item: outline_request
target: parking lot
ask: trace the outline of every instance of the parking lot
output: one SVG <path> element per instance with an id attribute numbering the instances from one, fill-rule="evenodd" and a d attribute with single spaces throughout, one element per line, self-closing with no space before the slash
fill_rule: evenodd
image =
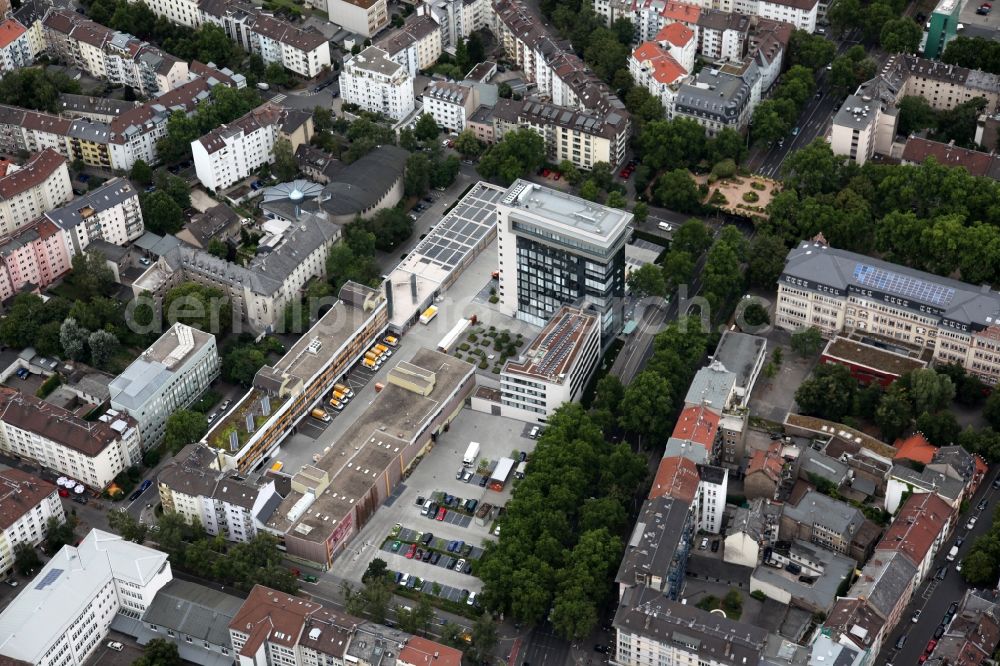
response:
<path id="1" fill-rule="evenodd" d="M 1000 8 L 994 8 L 987 14 L 983 15 L 976 13 L 982 4 L 982 0 L 970 0 L 961 8 L 959 21 L 964 27 L 963 31 L 957 34 L 961 36 L 980 37 L 997 40 L 997 32 L 1000 27 Z"/>

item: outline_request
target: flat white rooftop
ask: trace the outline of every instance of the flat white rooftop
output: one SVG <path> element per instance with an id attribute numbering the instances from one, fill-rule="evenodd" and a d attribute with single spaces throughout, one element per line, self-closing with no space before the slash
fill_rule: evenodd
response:
<path id="1" fill-rule="evenodd" d="M 565 232 L 585 237 L 594 242 L 609 244 L 615 242 L 627 229 L 633 217 L 628 211 L 601 205 L 579 197 L 523 180 L 517 179 L 506 191 L 500 202 L 501 206 L 529 214 L 536 222 L 540 221 L 555 228 L 560 228 Z"/>

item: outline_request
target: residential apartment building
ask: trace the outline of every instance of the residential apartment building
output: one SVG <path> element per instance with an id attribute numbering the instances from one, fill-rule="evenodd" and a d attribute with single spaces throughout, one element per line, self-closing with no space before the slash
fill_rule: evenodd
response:
<path id="1" fill-rule="evenodd" d="M 698 492 L 695 499 L 698 531 L 714 534 L 721 534 L 723 515 L 725 508 L 728 484 L 728 470 L 722 467 L 704 464 L 697 464 L 699 479 Z"/>
<path id="2" fill-rule="evenodd" d="M 598 363 L 601 349 L 599 319 L 597 315 L 578 308 L 563 305 L 553 316 L 525 352 L 514 359 L 509 359 L 500 374 L 501 414 L 522 420 L 544 422 L 561 404 L 578 400 Z"/>
<path id="3" fill-rule="evenodd" d="M 217 257 L 206 251 L 175 242 L 133 282 L 133 294 L 149 293 L 160 305 L 170 289 L 187 280 L 220 290 L 229 298 L 234 322 L 245 321 L 256 331 L 284 330 L 284 314 L 286 306 L 300 301 L 303 287 L 309 280 L 326 275 L 326 259 L 331 248 L 341 238 L 341 226 L 327 221 L 321 214 L 309 217 L 308 224 L 296 219 L 268 221 L 270 251 L 256 256 L 245 266 Z"/>
<path id="4" fill-rule="evenodd" d="M 109 410 L 96 421 L 86 421 L 64 409 L 43 401 L 31 395 L 4 388 L 0 393 L 0 447 L 6 454 L 34 462 L 96 490 L 105 489 L 122 470 L 141 462 L 142 452 L 139 429 L 133 419 L 114 410 Z"/>
<path id="5" fill-rule="evenodd" d="M 934 665 L 945 664 L 953 664 L 957 666 L 972 666 L 989 662 L 995 653 L 1000 640 L 1000 608 L 993 590 L 966 590 L 952 621 L 948 623 L 944 634 L 938 641 L 926 662 Z"/>
<path id="6" fill-rule="evenodd" d="M 6 657 L 41 666 L 81 666 L 88 662 L 109 632 L 112 622 L 118 614 L 134 619 L 141 618 L 159 590 L 173 578 L 166 554 L 94 528 L 77 546 L 66 545 L 48 561 L 37 575 L 0 614 L 0 652 Z M 44 621 L 39 621 L 39 609 L 44 609 Z"/>
<path id="7" fill-rule="evenodd" d="M 626 602 L 619 606 L 613 622 L 616 634 L 614 662 L 626 666 L 644 666 L 650 664 L 695 664 L 707 666 L 731 666 L 760 663 L 768 638 L 767 630 L 745 623 L 741 623 L 696 607 L 666 598 L 654 589 L 639 585 L 627 591 Z"/>
<path id="8" fill-rule="evenodd" d="M 891 551 L 900 553 L 910 561 L 916 569 L 914 588 L 918 587 L 932 572 L 935 557 L 941 547 L 950 536 L 951 529 L 957 519 L 952 507 L 934 493 L 916 493 L 911 495 L 901 507 L 883 538 L 876 547 L 876 552 Z"/>
<path id="9" fill-rule="evenodd" d="M 10 468 L 0 471 L 0 576 L 6 577 L 13 569 L 15 558 L 15 548 L 21 543 L 33 548 L 41 544 L 47 537 L 47 521 L 53 517 L 61 523 L 65 520 L 65 514 L 55 485 L 47 481 L 16 468 Z"/>
<path id="10" fill-rule="evenodd" d="M 373 45 L 345 60 L 340 80 L 341 90 L 344 102 L 356 104 L 363 109 L 375 113 L 381 113 L 396 121 L 402 120 L 411 114 L 415 107 L 413 85 L 413 78 L 406 67 L 391 59 L 386 51 Z M 332 0 L 339 3 L 343 0 Z"/>
<path id="11" fill-rule="evenodd" d="M 713 11 L 738 14 L 749 17 L 786 22 L 798 29 L 814 32 L 823 10 L 823 4 L 817 0 L 693 0 L 689 3 L 672 0 L 594 0 L 593 5 L 596 13 L 602 17 L 609 26 L 619 18 L 629 19 L 636 28 L 636 41 L 648 40 L 668 22 L 682 22 L 693 29 L 700 22 L 700 14 Z"/>
<path id="12" fill-rule="evenodd" d="M 177 322 L 110 383 L 109 387 L 112 409 L 126 412 L 138 423 L 144 449 L 148 449 L 158 444 L 163 438 L 167 418 L 175 411 L 189 406 L 205 391 L 220 372 L 220 363 L 215 336 Z"/>
<path id="13" fill-rule="evenodd" d="M 756 11 L 750 12 L 762 18 L 788 23 L 801 30 L 811 33 L 815 32 L 819 15 L 819 0 L 748 0 L 736 0 L 737 5 L 745 2 L 750 7 L 756 4 Z"/>
<path id="14" fill-rule="evenodd" d="M 394 629 L 374 624 L 327 608 L 317 603 L 258 585 L 253 588 L 229 625 L 229 633 L 234 655 L 241 666 L 270 666 L 277 663 L 287 666 L 306 666 L 349 663 L 361 666 L 376 666 L 385 663 L 386 655 L 393 654 L 392 662 L 404 666 L 461 666 L 462 654 L 459 650 Z"/>
<path id="15" fill-rule="evenodd" d="M 833 499 L 814 490 L 809 490 L 796 505 L 785 504 L 780 525 L 780 538 L 785 539 L 801 539 L 821 546 L 830 550 L 844 554 L 852 554 L 852 544 L 865 519 L 861 511 L 845 503 Z M 864 561 L 865 557 L 855 557 L 860 561 Z"/>
<path id="16" fill-rule="evenodd" d="M 838 333 L 858 331 L 919 349 L 930 350 L 936 364 L 957 363 L 989 384 L 1000 382 L 1000 358 L 997 340 L 1000 335 L 1000 294 L 992 290 L 929 274 L 850 252 L 831 248 L 820 242 L 804 242 L 789 252 L 784 271 L 779 279 L 775 325 L 791 331 L 810 326 L 818 328 L 827 338 Z"/>
<path id="17" fill-rule="evenodd" d="M 631 214 L 519 179 L 509 187 L 497 206 L 498 222 L 500 280 L 498 293 L 502 310 L 537 325 L 545 325 L 562 305 L 580 303 L 593 307 L 599 315 L 602 339 L 617 334 L 622 323 L 621 300 L 624 295 L 624 246 L 630 232 Z"/>
<path id="18" fill-rule="evenodd" d="M 991 114 L 1000 110 L 1000 76 L 934 61 L 911 55 L 896 55 L 887 62 L 877 77 L 862 84 L 854 94 L 847 97 L 835 116 L 831 134 L 831 147 L 836 155 L 846 155 L 861 165 L 875 154 L 888 155 L 895 137 L 898 117 L 897 103 L 905 96 L 918 96 L 925 99 L 934 110 L 946 110 L 978 97 L 984 98 L 987 102 L 986 113 Z"/>
<path id="19" fill-rule="evenodd" d="M 282 123 L 286 112 L 284 108 L 268 101 L 227 125 L 222 125 L 190 143 L 196 172 L 200 182 L 208 189 L 218 192 L 247 177 L 263 165 L 274 162 L 274 146 L 279 137 Z"/>
<path id="20" fill-rule="evenodd" d="M 331 21 L 354 33 L 371 38 L 388 25 L 389 19 L 387 0 L 327 0 L 327 6 L 328 16 Z"/>
<path id="21" fill-rule="evenodd" d="M 677 93 L 681 84 L 688 76 L 689 72 L 669 51 L 657 42 L 648 41 L 641 44 L 634 50 L 628 61 L 629 72 L 637 85 L 644 87 L 659 100 L 665 110 L 673 108 Z"/>
<path id="22" fill-rule="evenodd" d="M 186 26 L 195 29 L 199 28 L 203 23 L 204 19 L 200 2 L 196 0 L 149 0 L 146 5 L 158 16 L 165 18 L 172 23 Z"/>
<path id="23" fill-rule="evenodd" d="M 37 53 L 33 48 L 29 33 L 23 25 L 13 18 L 8 18 L 0 22 L 0 72 L 6 73 L 32 64 Z"/>
<path id="24" fill-rule="evenodd" d="M 140 94 L 148 97 L 171 90 L 188 81 L 188 64 L 127 33 L 113 31 L 70 10 L 52 9 L 46 14 L 42 24 L 47 46 L 53 54 L 93 76 L 117 84 L 130 86 Z"/>
<path id="25" fill-rule="evenodd" d="M 65 242 L 65 237 L 59 227 L 43 216 L 9 235 L 0 237 L 0 300 L 5 300 L 26 289 L 36 290 L 47 286 L 69 272 L 72 266 L 71 257 Z"/>
<path id="26" fill-rule="evenodd" d="M 101 240 L 119 246 L 124 246 L 140 237 L 145 232 L 138 194 L 127 179 L 113 178 L 104 184 L 82 196 L 76 198 L 68 205 L 52 210 L 45 214 L 45 218 L 53 223 L 63 232 L 69 255 L 72 256 L 83 251 L 94 241 Z"/>
<path id="27" fill-rule="evenodd" d="M 380 38 L 374 45 L 385 51 L 390 59 L 406 67 L 411 77 L 415 77 L 419 71 L 428 69 L 435 64 L 443 52 L 444 44 L 441 36 L 445 30 L 443 25 L 439 25 L 432 16 L 419 13 L 430 5 L 422 2 L 417 8 L 417 14 L 408 18 L 402 27 Z M 477 0 L 482 3 L 486 0 Z"/>
<path id="28" fill-rule="evenodd" d="M 468 38 L 473 32 L 489 25 L 492 9 L 489 0 L 432 0 L 419 4 L 416 9 L 416 15 L 430 17 L 440 29 L 442 48 L 453 53 L 459 43 Z"/>
<path id="29" fill-rule="evenodd" d="M 517 100 L 499 99 L 491 112 L 480 106 L 467 120 L 467 126 L 475 131 L 477 136 L 488 143 L 500 141 L 508 132 L 523 128 L 530 129 L 544 138 L 547 159 L 556 164 L 567 159 L 580 169 L 589 170 L 598 162 L 605 162 L 615 168 L 624 161 L 631 130 L 630 119 L 616 112 L 604 113 L 597 111 L 573 111 L 553 104 L 529 100 Z"/>
<path id="30" fill-rule="evenodd" d="M 696 121 L 704 127 L 708 136 L 714 136 L 725 127 L 740 132 L 746 127 L 761 96 L 762 81 L 756 60 L 748 59 L 742 63 L 725 65 L 720 68 L 704 68 L 691 80 L 680 85 L 676 94 L 673 107 L 667 110 L 668 118 L 686 117 Z"/>
<path id="31" fill-rule="evenodd" d="M 692 537 L 697 531 L 691 501 L 674 493 L 652 497 L 646 500 L 634 527 L 615 579 L 618 586 L 619 599 L 624 597 L 634 585 L 643 585 L 671 599 L 676 599 L 683 584 L 687 562 L 690 554 Z M 693 497 L 693 488 L 688 495 Z M 696 480 L 689 487 L 698 484 Z"/>
<path id="32" fill-rule="evenodd" d="M 179 454 L 159 472 L 157 479 L 159 494 L 164 513 L 182 514 L 189 524 L 200 524 L 210 535 L 222 535 L 227 541 L 246 542 L 257 536 L 260 526 L 257 517 L 269 502 L 280 502 L 273 479 L 241 476 L 220 471 L 212 466 L 216 461 L 216 451 L 203 445 L 194 445 Z"/>
<path id="33" fill-rule="evenodd" d="M 479 96 L 477 87 L 460 83 L 439 81 L 432 81 L 423 93 L 424 107 L 424 113 L 431 114 L 438 126 L 448 132 L 458 133 L 464 130 L 466 126 L 466 120 L 479 105 Z"/>
<path id="34" fill-rule="evenodd" d="M 72 199 L 73 195 L 66 158 L 54 150 L 44 149 L 39 153 L 30 158 L 22 168 L 9 171 L 0 180 L 0 235 L 10 235 L 22 226 L 30 223 L 46 212 L 58 207 Z"/>
<path id="35" fill-rule="evenodd" d="M 751 26 L 751 18 L 745 14 L 711 9 L 702 9 L 697 23 L 699 47 L 698 52 L 707 59 L 715 60 L 740 61 L 747 55 Z"/>
<path id="36" fill-rule="evenodd" d="M 231 39 L 240 45 L 246 52 L 259 55 L 266 64 L 279 63 L 286 69 L 307 79 L 314 78 L 331 65 L 329 42 L 321 33 L 312 28 L 301 28 L 264 12 L 250 4 L 220 0 L 203 0 L 199 5 L 201 21 L 221 27 Z M 153 5 L 169 5 L 174 2 L 188 0 L 154 0 Z"/>
<path id="37" fill-rule="evenodd" d="M 94 120 L 77 123 L 64 117 L 7 106 L 0 106 L 0 147 L 9 152 L 41 152 L 49 149 L 68 159 L 80 159 L 90 166 L 128 171 L 138 158 L 155 165 L 159 162 L 156 146 L 158 140 L 166 136 L 167 121 L 174 111 L 193 113 L 198 103 L 208 98 L 210 89 L 216 85 L 245 85 L 245 80 L 239 75 L 229 83 L 225 74 L 196 63 L 191 64 L 205 70 L 207 77 L 199 76 L 140 105 L 125 106 L 115 111 L 111 120 L 105 123 L 97 120 L 98 113 L 90 117 Z M 66 192 L 70 192 L 67 169 Z M 102 107 L 100 113 L 112 113 Z M 68 117 L 79 113 L 66 113 Z"/>

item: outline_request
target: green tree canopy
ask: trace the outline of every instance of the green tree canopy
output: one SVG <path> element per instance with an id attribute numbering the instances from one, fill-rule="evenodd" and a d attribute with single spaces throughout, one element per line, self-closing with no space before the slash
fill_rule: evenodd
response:
<path id="1" fill-rule="evenodd" d="M 172 453 L 176 453 L 186 445 L 199 441 L 207 431 L 208 427 L 205 416 L 199 412 L 184 409 L 175 411 L 168 417 L 165 428 L 165 444 Z"/>
<path id="2" fill-rule="evenodd" d="M 232 306 L 227 295 L 218 289 L 193 282 L 186 282 L 169 290 L 164 298 L 163 311 L 167 324 L 183 323 L 209 333 L 218 334 L 229 330 L 232 323 Z"/>

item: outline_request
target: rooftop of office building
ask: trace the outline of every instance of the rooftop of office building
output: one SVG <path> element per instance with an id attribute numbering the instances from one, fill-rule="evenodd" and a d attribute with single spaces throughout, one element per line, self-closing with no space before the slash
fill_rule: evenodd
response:
<path id="1" fill-rule="evenodd" d="M 567 379 L 566 373 L 574 364 L 582 351 L 582 346 L 592 331 L 598 327 L 599 321 L 597 316 L 580 309 L 564 305 L 552 318 L 531 344 L 525 353 L 514 360 L 509 360 L 504 368 L 503 373 L 513 373 L 553 383 L 564 383 Z"/>
<path id="2" fill-rule="evenodd" d="M 519 219 L 524 214 L 530 215 L 532 221 L 604 245 L 623 240 L 633 216 L 627 211 L 602 205 L 544 186 L 518 179 L 508 189 L 500 201 L 501 208 L 505 207 L 518 214 Z"/>

